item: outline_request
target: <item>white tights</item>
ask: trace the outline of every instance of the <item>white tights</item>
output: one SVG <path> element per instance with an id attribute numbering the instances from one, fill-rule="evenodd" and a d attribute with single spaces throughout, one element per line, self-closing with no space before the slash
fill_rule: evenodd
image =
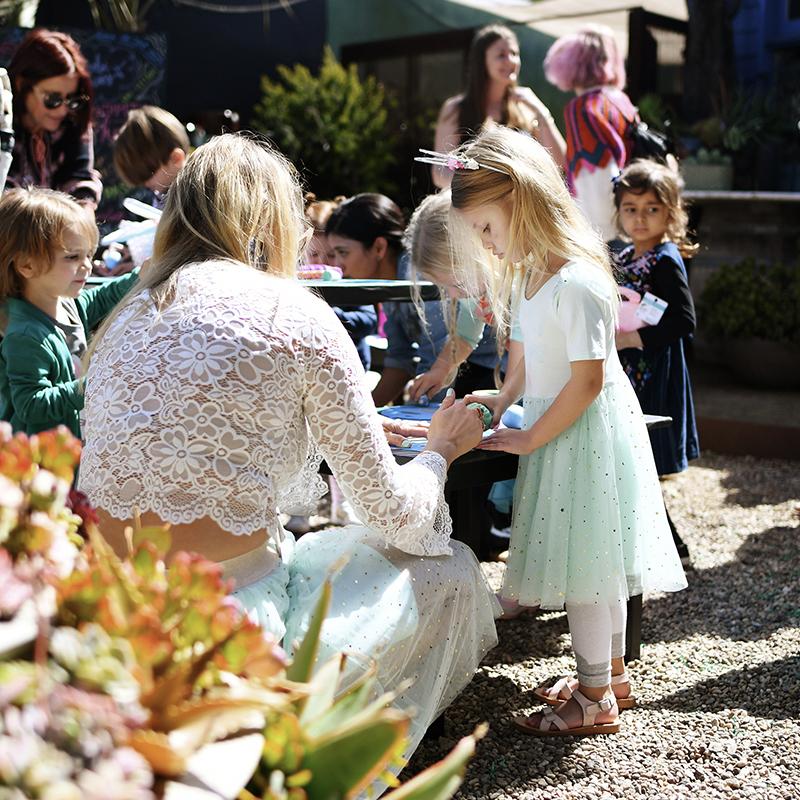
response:
<path id="1" fill-rule="evenodd" d="M 624 656 L 627 605 L 625 599 L 607 603 L 589 604 L 566 604 L 566 608 L 573 648 L 576 657 L 578 678 L 581 684 L 592 687 L 602 687 L 610 684 L 611 676 L 611 659 Z"/>

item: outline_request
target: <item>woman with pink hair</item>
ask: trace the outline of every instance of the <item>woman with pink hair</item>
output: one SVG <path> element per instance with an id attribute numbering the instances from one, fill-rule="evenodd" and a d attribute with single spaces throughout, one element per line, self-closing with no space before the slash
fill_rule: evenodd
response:
<path id="1" fill-rule="evenodd" d="M 567 178 L 570 189 L 582 211 L 596 229 L 608 240 L 615 236 L 613 191 L 612 181 L 630 159 L 632 142 L 627 133 L 629 127 L 637 118 L 637 110 L 623 90 L 626 78 L 623 59 L 610 28 L 599 25 L 587 25 L 576 33 L 562 36 L 549 49 L 544 62 L 544 69 L 547 79 L 563 91 L 574 91 L 576 95 L 565 107 L 567 150 L 566 158 Z"/>

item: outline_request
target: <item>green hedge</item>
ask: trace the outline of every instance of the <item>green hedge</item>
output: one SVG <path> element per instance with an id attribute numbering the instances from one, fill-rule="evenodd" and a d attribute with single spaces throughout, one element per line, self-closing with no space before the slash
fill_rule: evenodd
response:
<path id="1" fill-rule="evenodd" d="M 708 280 L 698 304 L 698 316 L 703 330 L 715 336 L 727 339 L 760 338 L 779 342 L 800 344 L 800 265 L 764 264 L 751 258 L 740 262 L 721 266 Z"/>

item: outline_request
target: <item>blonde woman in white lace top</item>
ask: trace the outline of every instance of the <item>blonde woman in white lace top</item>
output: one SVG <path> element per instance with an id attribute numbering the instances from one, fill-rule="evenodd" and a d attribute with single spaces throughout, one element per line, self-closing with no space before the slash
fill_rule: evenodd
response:
<path id="1" fill-rule="evenodd" d="M 302 235 L 302 204 L 293 170 L 278 153 L 245 137 L 224 135 L 199 148 L 189 159 L 170 190 L 156 237 L 152 265 L 97 335 L 87 378 L 81 487 L 102 513 L 102 528 L 116 549 L 124 550 L 123 530 L 138 509 L 145 523 L 172 523 L 173 549 L 191 549 L 216 560 L 236 582 L 235 595 L 251 615 L 288 645 L 302 635 L 325 575 L 335 566 L 333 605 L 323 635 L 326 651 L 348 649 L 356 669 L 377 658 L 382 688 L 395 689 L 407 677 L 414 681 L 398 703 L 417 707 L 410 752 L 429 723 L 469 681 L 484 653 L 495 644 L 494 602 L 471 550 L 450 539 L 451 521 L 442 493 L 448 463 L 481 440 L 477 415 L 460 401 L 434 415 L 426 450 L 405 466 L 395 464 L 350 339 L 328 305 L 292 280 Z M 319 532 L 295 541 L 280 525 L 279 514 L 312 506 L 325 488 L 317 472 L 323 456 L 364 525 Z"/>

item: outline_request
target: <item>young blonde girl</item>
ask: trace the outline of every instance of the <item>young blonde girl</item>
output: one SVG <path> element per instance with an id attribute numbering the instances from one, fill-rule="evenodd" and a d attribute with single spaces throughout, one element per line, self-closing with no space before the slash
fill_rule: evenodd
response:
<path id="1" fill-rule="evenodd" d="M 410 390 L 411 399 L 417 402 L 422 395 L 432 397 L 454 382 L 457 396 L 482 388 L 494 388 L 499 359 L 493 328 L 494 319 L 482 285 L 474 282 L 470 285 L 464 282 L 464 273 L 453 268 L 453 251 L 448 229 L 451 200 L 449 189 L 423 199 L 412 216 L 404 236 L 405 246 L 410 255 L 415 275 L 436 284 L 444 296 L 444 316 L 448 331 L 448 338 L 430 369 L 415 379 Z M 477 348 L 479 363 L 468 361 Z"/>
<path id="2" fill-rule="evenodd" d="M 514 500 L 514 520 L 502 596 L 521 605 L 555 609 L 566 607 L 579 677 L 537 690 L 541 699 L 559 708 L 514 720 L 525 733 L 543 736 L 613 733 L 619 729 L 617 696 L 633 702 L 623 662 L 626 600 L 646 590 L 676 591 L 687 585 L 670 535 L 643 417 L 630 383 L 620 365 L 615 346 L 617 290 L 602 242 L 579 212 L 549 154 L 533 139 L 506 129 L 487 131 L 458 153 L 458 163 L 472 168 L 455 169 L 452 184 L 453 219 L 496 257 L 489 277 L 496 317 L 507 316 L 511 284 L 518 278 L 520 291 L 516 314 L 521 341 L 512 341 L 506 380 L 498 397 L 481 399 L 493 409 L 495 422 L 509 405 L 524 396 L 525 419 L 522 430 L 500 429 L 481 446 L 521 455 Z"/>
<path id="3" fill-rule="evenodd" d="M 92 268 L 92 257 L 97 245 L 98 233 L 93 218 L 70 196 L 52 189 L 11 189 L 0 198 L 0 300 L 3 304 L 3 338 L 0 347 L 0 404 L 3 419 L 11 422 L 13 429 L 33 433 L 64 424 L 80 438 L 79 412 L 84 408 L 80 362 L 86 350 L 89 335 L 136 280 L 136 273 L 87 291 L 83 289 Z"/>

